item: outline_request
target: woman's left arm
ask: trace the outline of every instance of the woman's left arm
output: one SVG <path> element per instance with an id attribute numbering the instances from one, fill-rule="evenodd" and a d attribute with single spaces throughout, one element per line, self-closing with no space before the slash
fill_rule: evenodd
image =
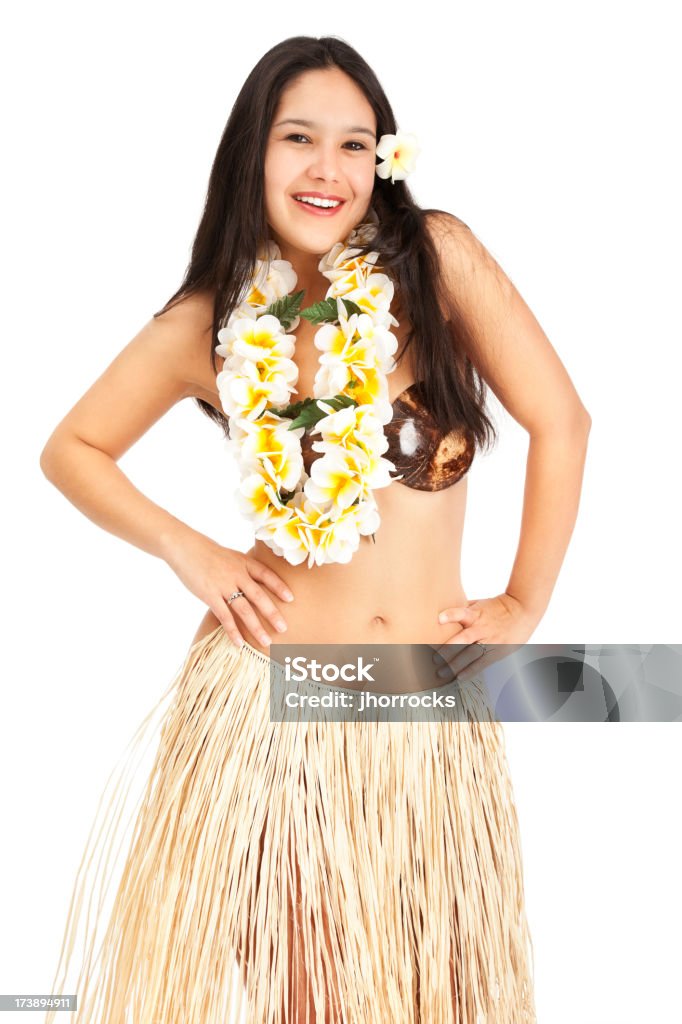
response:
<path id="1" fill-rule="evenodd" d="M 467 354 L 480 375 L 516 421 L 528 431 L 529 440 L 520 541 L 505 593 L 493 597 L 469 601 L 465 606 L 441 610 L 439 622 L 459 622 L 463 629 L 447 642 L 457 644 L 521 644 L 527 641 L 540 621 L 549 603 L 577 518 L 591 420 L 567 372 L 549 340 L 515 286 L 473 232 L 458 219 L 441 213 L 430 223 L 441 263 L 446 305 L 451 303 L 471 327 L 471 347 Z M 471 658 L 465 655 L 447 659 L 455 671 L 462 665 L 472 666 Z M 469 676 L 486 665 L 483 658 L 479 658 Z"/>

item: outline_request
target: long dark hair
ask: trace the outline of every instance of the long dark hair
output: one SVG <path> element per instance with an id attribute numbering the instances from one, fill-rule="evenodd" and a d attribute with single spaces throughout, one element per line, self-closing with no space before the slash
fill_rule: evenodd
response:
<path id="1" fill-rule="evenodd" d="M 218 331 L 238 302 L 252 273 L 260 242 L 269 238 L 264 199 L 263 167 L 270 127 L 282 93 L 289 82 L 309 70 L 339 68 L 359 86 L 376 114 L 377 140 L 385 133 L 395 134 L 397 126 L 391 106 L 374 72 L 354 48 L 338 37 L 291 36 L 273 47 L 260 59 L 246 79 L 229 116 L 211 170 L 205 204 L 183 283 L 155 318 L 181 298 L 208 289 L 214 294 L 213 330 L 210 356 L 213 369 L 217 373 L 215 350 Z M 480 447 L 494 440 L 497 433 L 485 410 L 486 386 L 466 354 L 471 328 L 449 297 L 447 304 L 451 317 L 446 321 L 440 305 L 444 293 L 437 252 L 425 225 L 425 215 L 445 212 L 418 207 L 404 181 L 376 178 L 371 204 L 378 217 L 378 234 L 361 251 L 378 251 L 381 268 L 394 282 L 397 301 L 412 325 L 398 359 L 413 344 L 415 378 L 424 382 L 423 399 L 444 431 L 466 425 Z M 195 397 L 200 408 L 228 434 L 228 419 L 209 403 Z"/>

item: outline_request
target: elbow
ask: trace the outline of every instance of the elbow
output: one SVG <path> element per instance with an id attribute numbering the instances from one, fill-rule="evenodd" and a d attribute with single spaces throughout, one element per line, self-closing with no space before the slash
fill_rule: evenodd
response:
<path id="1" fill-rule="evenodd" d="M 581 404 L 577 421 L 579 426 L 584 432 L 587 437 L 591 431 L 592 419 L 589 413 L 585 407 Z"/>
<path id="2" fill-rule="evenodd" d="M 39 463 L 40 468 L 44 476 L 49 480 L 54 467 L 54 455 L 52 447 L 49 441 L 48 441 L 43 448 L 40 454 Z"/>
<path id="3" fill-rule="evenodd" d="M 586 447 L 588 443 L 592 420 L 590 414 L 582 405 L 577 411 L 575 415 L 569 422 L 566 427 L 566 433 L 576 444 L 579 443 Z"/>
<path id="4" fill-rule="evenodd" d="M 565 433 L 576 437 L 583 435 L 587 439 L 591 429 L 592 420 L 590 414 L 583 404 L 580 402 L 564 415 L 560 419 Z"/>
<path id="5" fill-rule="evenodd" d="M 76 443 L 79 439 L 68 426 L 64 419 L 54 427 L 52 432 L 48 437 L 40 453 L 39 460 L 40 468 L 44 475 L 50 482 L 55 483 L 56 476 L 60 474 Z"/>
<path id="6" fill-rule="evenodd" d="M 62 457 L 64 450 L 64 437 L 59 435 L 55 432 L 49 437 L 40 454 L 39 461 L 40 468 L 43 474 L 50 482 L 55 483 L 62 461 Z"/>
<path id="7" fill-rule="evenodd" d="M 566 410 L 560 414 L 555 412 L 546 416 L 540 421 L 527 427 L 529 435 L 533 438 L 543 439 L 557 437 L 563 440 L 569 439 L 576 441 L 581 438 L 587 444 L 592 422 L 590 414 L 582 404 L 570 410 Z"/>

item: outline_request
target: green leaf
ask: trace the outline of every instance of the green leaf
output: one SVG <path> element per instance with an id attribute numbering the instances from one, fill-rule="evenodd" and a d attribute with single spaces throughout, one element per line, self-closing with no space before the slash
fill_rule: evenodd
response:
<path id="1" fill-rule="evenodd" d="M 305 291 L 301 290 L 276 300 L 270 304 L 262 315 L 272 315 L 277 317 L 280 321 L 285 331 L 288 331 L 293 321 L 300 313 L 300 307 Z"/>
<path id="2" fill-rule="evenodd" d="M 303 427 L 307 430 L 313 426 L 328 414 L 317 405 L 317 401 L 323 401 L 331 406 L 336 411 L 351 406 L 359 405 L 351 396 L 339 394 L 334 397 L 319 399 L 308 397 L 296 403 L 292 403 L 285 408 L 277 411 L 279 416 L 293 419 L 288 429 L 291 430 Z"/>
<path id="3" fill-rule="evenodd" d="M 283 408 L 275 410 L 276 414 L 279 416 L 287 418 L 292 418 L 299 414 L 300 411 L 315 400 L 311 398 L 307 398 L 290 404 Z"/>
<path id="4" fill-rule="evenodd" d="M 313 324 L 332 323 L 338 323 L 340 318 L 337 300 L 333 298 L 320 301 L 312 305 L 301 311 L 300 316 L 308 320 Z M 355 313 L 360 314 L 363 312 L 362 308 L 352 301 L 341 298 L 341 301 L 346 310 L 346 317 L 348 318 Z"/>

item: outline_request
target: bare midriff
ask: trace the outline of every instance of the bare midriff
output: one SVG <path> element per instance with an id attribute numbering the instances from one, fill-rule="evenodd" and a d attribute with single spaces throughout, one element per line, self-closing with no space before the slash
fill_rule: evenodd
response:
<path id="1" fill-rule="evenodd" d="M 466 601 L 460 578 L 460 558 L 467 485 L 466 478 L 439 492 L 414 491 L 397 482 L 374 492 L 382 519 L 374 540 L 364 536 L 350 562 L 319 565 L 292 565 L 259 540 L 247 553 L 273 569 L 294 593 L 294 601 L 288 602 L 267 591 L 287 625 L 287 630 L 280 634 L 266 618 L 258 616 L 272 643 L 442 643 L 461 630 L 459 624 L 437 622 L 439 611 Z M 201 622 L 193 643 L 214 630 L 221 623 L 209 608 Z M 234 615 L 241 634 L 248 643 L 267 655 L 270 650 Z"/>
<path id="2" fill-rule="evenodd" d="M 438 623 L 439 611 L 466 601 L 460 578 L 460 555 L 466 504 L 467 481 L 467 476 L 441 491 L 418 491 L 396 481 L 373 492 L 382 519 L 374 538 L 363 536 L 350 562 L 319 565 L 292 565 L 259 540 L 246 553 L 274 570 L 295 595 L 292 602 L 283 601 L 268 588 L 267 594 L 283 616 L 288 630 L 279 633 L 272 622 L 255 611 L 272 643 L 393 643 L 440 644 L 462 630 L 458 623 Z M 299 370 L 298 397 L 312 393 L 319 353 L 312 342 L 316 328 L 302 320 L 297 328 L 296 361 Z M 409 349 L 388 378 L 391 402 L 416 379 Z M 214 377 L 207 374 L 197 395 L 221 409 Z M 193 644 L 215 630 L 221 622 L 209 608 L 197 629 Z M 269 646 L 252 634 L 236 613 L 234 617 L 242 637 L 261 653 L 270 654 Z M 393 330 L 401 347 L 409 327 L 409 320 L 398 311 L 399 328 Z M 324 296 L 324 292 L 310 296 L 310 303 Z"/>

